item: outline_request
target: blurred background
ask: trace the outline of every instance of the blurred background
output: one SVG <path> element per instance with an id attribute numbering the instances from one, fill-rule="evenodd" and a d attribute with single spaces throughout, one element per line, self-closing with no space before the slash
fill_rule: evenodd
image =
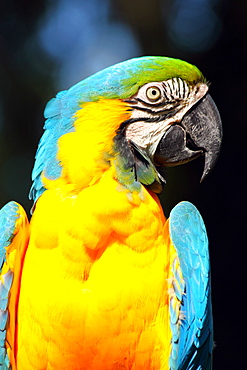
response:
<path id="1" fill-rule="evenodd" d="M 205 221 L 210 239 L 215 337 L 214 369 L 247 369 L 245 328 L 247 323 L 244 315 L 246 287 L 246 211 L 247 201 L 245 152 L 247 147 L 246 129 L 247 73 L 247 0 L 53 0 L 10 0 L 1 1 L 0 10 L 0 206 L 13 199 L 21 203 L 29 213 L 31 206 L 28 196 L 31 181 L 30 177 L 36 149 L 42 132 L 44 105 L 59 91 L 68 88 L 78 81 L 107 66 L 132 57 L 146 55 L 159 55 L 176 57 L 197 65 L 211 83 L 210 92 L 217 105 L 222 117 L 224 132 L 222 151 L 215 169 L 203 183 L 199 183 L 203 167 L 203 158 L 186 165 L 167 170 L 168 183 L 162 196 L 166 216 L 179 200 L 189 200 L 198 207 Z"/>

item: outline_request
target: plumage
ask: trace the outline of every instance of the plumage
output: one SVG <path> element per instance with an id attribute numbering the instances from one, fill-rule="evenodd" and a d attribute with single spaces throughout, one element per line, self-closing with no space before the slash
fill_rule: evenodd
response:
<path id="1" fill-rule="evenodd" d="M 179 203 L 171 212 L 170 218 L 166 220 L 158 196 L 165 184 L 161 171 L 165 166 L 183 163 L 204 154 L 206 159 L 204 175 L 211 169 L 219 152 L 222 132 L 218 112 L 209 96 L 206 80 L 197 68 L 183 61 L 162 57 L 145 57 L 129 60 L 107 68 L 80 82 L 68 90 L 61 92 L 46 105 L 44 132 L 37 151 L 32 177 L 33 181 L 30 196 L 34 202 L 32 218 L 29 226 L 23 208 L 11 201 L 0 212 L 0 255 L 1 263 L 0 294 L 0 365 L 2 369 L 72 369 L 103 370 L 124 369 L 210 369 L 212 353 L 212 325 L 209 260 L 207 235 L 201 216 L 194 206 L 188 202 Z M 207 124 L 215 131 L 214 138 L 207 133 L 211 130 L 202 128 Z M 210 117 L 209 123 L 206 113 L 208 109 Z"/>

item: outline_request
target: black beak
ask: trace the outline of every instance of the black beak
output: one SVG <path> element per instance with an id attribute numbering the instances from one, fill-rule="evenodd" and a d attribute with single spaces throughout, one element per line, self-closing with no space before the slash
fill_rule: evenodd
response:
<path id="1" fill-rule="evenodd" d="M 154 156 L 155 165 L 169 166 L 173 166 L 185 163 L 190 161 L 201 155 L 205 155 L 205 161 L 203 173 L 201 179 L 202 182 L 212 169 L 216 163 L 220 150 L 222 138 L 222 126 L 220 116 L 217 108 L 213 100 L 209 94 L 199 101 L 183 118 L 180 122 L 171 126 L 161 138 Z"/>

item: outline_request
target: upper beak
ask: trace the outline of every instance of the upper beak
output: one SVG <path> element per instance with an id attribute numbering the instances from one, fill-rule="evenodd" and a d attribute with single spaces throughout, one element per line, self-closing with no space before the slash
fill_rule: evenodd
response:
<path id="1" fill-rule="evenodd" d="M 173 166 L 188 162 L 199 156 L 204 154 L 205 158 L 204 168 L 201 180 L 202 182 L 212 169 L 216 163 L 220 150 L 222 138 L 222 125 L 220 116 L 217 108 L 213 100 L 209 94 L 206 94 L 183 118 L 180 122 L 170 126 L 159 142 L 154 157 L 155 164 L 166 166 Z"/>

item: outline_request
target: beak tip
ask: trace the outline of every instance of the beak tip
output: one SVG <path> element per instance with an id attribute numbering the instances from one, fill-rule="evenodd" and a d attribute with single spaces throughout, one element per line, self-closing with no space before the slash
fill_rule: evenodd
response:
<path id="1" fill-rule="evenodd" d="M 213 151 L 205 152 L 204 157 L 205 155 L 205 162 L 202 177 L 201 175 L 200 183 L 202 183 L 211 172 L 213 169 L 218 159 L 220 152 L 220 143 L 217 149 L 218 150 Z"/>
<path id="2" fill-rule="evenodd" d="M 202 183 L 211 171 L 211 169 L 207 169 L 209 170 L 203 172 L 202 177 L 201 175 L 200 183 Z"/>

